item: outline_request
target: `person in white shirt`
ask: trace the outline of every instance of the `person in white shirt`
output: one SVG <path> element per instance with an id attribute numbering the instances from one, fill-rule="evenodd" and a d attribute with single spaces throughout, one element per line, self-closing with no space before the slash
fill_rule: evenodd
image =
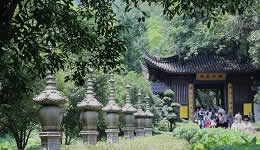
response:
<path id="1" fill-rule="evenodd" d="M 224 114 L 225 112 L 225 111 L 221 106 L 220 108 L 219 106 L 218 113 L 220 113 Z"/>
<path id="2" fill-rule="evenodd" d="M 248 121 L 250 120 L 246 117 L 245 116 L 243 123 L 242 124 L 242 128 L 247 131 L 252 132 L 256 131 L 255 130 L 253 124 Z"/>
<path id="3" fill-rule="evenodd" d="M 235 115 L 233 125 L 232 123 L 231 129 L 234 130 L 238 130 L 243 129 L 243 127 L 241 123 L 242 119 L 240 118 L 242 118 L 240 114 L 239 113 Z"/>

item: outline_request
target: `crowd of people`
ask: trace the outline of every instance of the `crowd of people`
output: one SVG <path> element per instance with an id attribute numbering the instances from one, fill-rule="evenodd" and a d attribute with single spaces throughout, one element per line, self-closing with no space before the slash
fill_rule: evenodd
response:
<path id="1" fill-rule="evenodd" d="M 200 109 L 198 108 L 195 113 L 193 118 L 194 122 L 197 122 L 201 129 L 202 128 L 215 128 L 220 127 L 224 128 L 237 129 L 244 129 L 253 132 L 254 130 L 254 128 L 251 122 L 254 122 L 254 118 L 252 115 L 243 117 L 245 118 L 242 121 L 242 116 L 240 113 L 236 114 L 233 118 L 232 114 L 226 112 L 223 108 L 219 107 L 218 109 L 213 108 L 209 109 L 204 109 L 202 106 Z"/>

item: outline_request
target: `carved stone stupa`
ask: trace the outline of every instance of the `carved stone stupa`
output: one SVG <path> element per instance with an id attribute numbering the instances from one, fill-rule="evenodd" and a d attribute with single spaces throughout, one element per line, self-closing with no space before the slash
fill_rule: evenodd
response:
<path id="1" fill-rule="evenodd" d="M 126 123 L 124 130 L 124 136 L 126 139 L 130 139 L 134 138 L 135 122 L 136 124 L 135 120 L 135 116 L 132 114 L 135 113 L 137 111 L 133 106 L 131 103 L 130 91 L 130 87 L 131 88 L 129 83 L 127 83 L 126 88 L 126 101 L 125 105 L 122 109 L 122 111 L 124 114 L 125 123 Z"/>
<path id="2" fill-rule="evenodd" d="M 150 99 L 148 95 L 147 94 L 145 98 L 146 100 L 146 108 L 145 115 L 146 113 L 145 120 L 145 136 L 152 136 L 152 120 L 154 115 L 150 112 L 150 110 L 149 99 Z"/>
<path id="3" fill-rule="evenodd" d="M 40 131 L 41 145 L 41 149 L 44 150 L 60 150 L 61 137 L 62 137 L 60 130 L 60 127 L 63 117 L 64 110 L 62 106 L 63 104 L 67 103 L 67 98 L 60 93 L 56 88 L 56 86 L 55 75 L 54 75 L 49 72 L 47 74 L 46 89 L 43 91 L 37 96 L 33 99 L 34 101 L 42 106 L 40 109 L 41 132 Z"/>
<path id="4" fill-rule="evenodd" d="M 95 98 L 95 94 L 93 86 L 93 80 L 92 71 L 90 68 L 90 73 L 87 82 L 87 90 L 85 96 L 85 98 L 76 106 L 81 110 L 80 119 L 82 126 L 82 131 L 79 133 L 82 135 L 83 139 L 83 144 L 96 144 L 97 142 L 97 136 L 98 134 L 97 129 L 98 115 L 98 111 L 101 110 L 102 106 L 102 104 Z"/>
<path id="5" fill-rule="evenodd" d="M 101 109 L 106 112 L 105 120 L 107 128 L 105 131 L 107 134 L 107 143 L 119 143 L 118 132 L 119 134 L 119 115 L 121 111 L 121 107 L 115 102 L 115 92 L 114 85 L 115 81 L 112 74 L 112 76 L 110 80 L 109 79 L 110 85 L 110 92 L 109 101 L 107 105 Z"/>
<path id="6" fill-rule="evenodd" d="M 135 133 L 136 131 L 136 136 L 142 136 L 140 137 L 144 136 L 144 118 L 146 115 L 142 109 L 141 102 L 141 92 L 139 89 L 138 96 L 138 108 L 136 113 L 134 113 L 134 114 L 136 121 L 136 126 L 137 124 L 136 128 Z"/>

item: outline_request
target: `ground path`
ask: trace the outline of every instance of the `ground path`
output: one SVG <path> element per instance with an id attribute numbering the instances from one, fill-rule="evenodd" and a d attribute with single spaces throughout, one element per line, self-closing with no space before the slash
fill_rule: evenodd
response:
<path id="1" fill-rule="evenodd" d="M 161 134 L 150 137 L 140 138 L 136 138 L 132 140 L 126 140 L 122 138 L 120 138 L 120 143 L 118 144 L 107 144 L 104 142 L 99 142 L 97 145 L 93 146 L 85 146 L 81 144 L 68 146 L 66 149 L 64 145 L 62 149 L 63 150 L 186 150 L 191 149 L 191 147 L 185 140 L 174 138 L 171 134 L 167 133 L 163 133 Z"/>

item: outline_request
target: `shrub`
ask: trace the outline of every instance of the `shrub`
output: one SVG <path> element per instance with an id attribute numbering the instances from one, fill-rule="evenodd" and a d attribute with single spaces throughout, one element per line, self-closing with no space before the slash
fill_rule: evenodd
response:
<path id="1" fill-rule="evenodd" d="M 255 122 L 254 127 L 255 125 L 255 130 L 258 131 L 260 131 L 260 121 L 256 121 L 258 122 Z"/>
<path id="2" fill-rule="evenodd" d="M 14 138 L 13 139 L 10 135 L 6 134 L 6 135 L 1 137 L 0 140 L 0 150 L 9 150 L 16 149 L 16 144 Z"/>
<path id="3" fill-rule="evenodd" d="M 181 123 L 177 125 L 180 127 L 175 128 L 174 131 L 174 136 L 181 138 L 183 138 L 189 142 L 190 143 L 194 143 L 193 140 L 194 142 L 194 138 L 198 138 L 196 136 L 197 131 L 198 133 L 200 128 L 195 124 L 193 123 Z"/>
<path id="4" fill-rule="evenodd" d="M 168 121 L 165 119 L 164 119 L 160 121 L 159 124 L 158 130 L 161 131 L 165 131 L 163 132 L 169 131 L 168 125 Z"/>
<path id="5" fill-rule="evenodd" d="M 237 147 L 251 150 L 255 150 L 255 146 L 256 148 L 257 146 L 259 150 L 260 145 L 256 143 L 260 143 L 260 139 L 255 136 L 257 135 L 242 131 L 237 131 L 226 129 L 221 128 L 207 129 L 199 129 L 198 125 L 191 123 L 186 124 L 188 125 L 184 125 L 177 127 L 174 131 L 174 135 L 180 138 L 182 138 L 186 140 L 190 143 L 191 143 L 194 150 L 224 150 L 228 149 L 229 150 L 236 149 Z"/>

